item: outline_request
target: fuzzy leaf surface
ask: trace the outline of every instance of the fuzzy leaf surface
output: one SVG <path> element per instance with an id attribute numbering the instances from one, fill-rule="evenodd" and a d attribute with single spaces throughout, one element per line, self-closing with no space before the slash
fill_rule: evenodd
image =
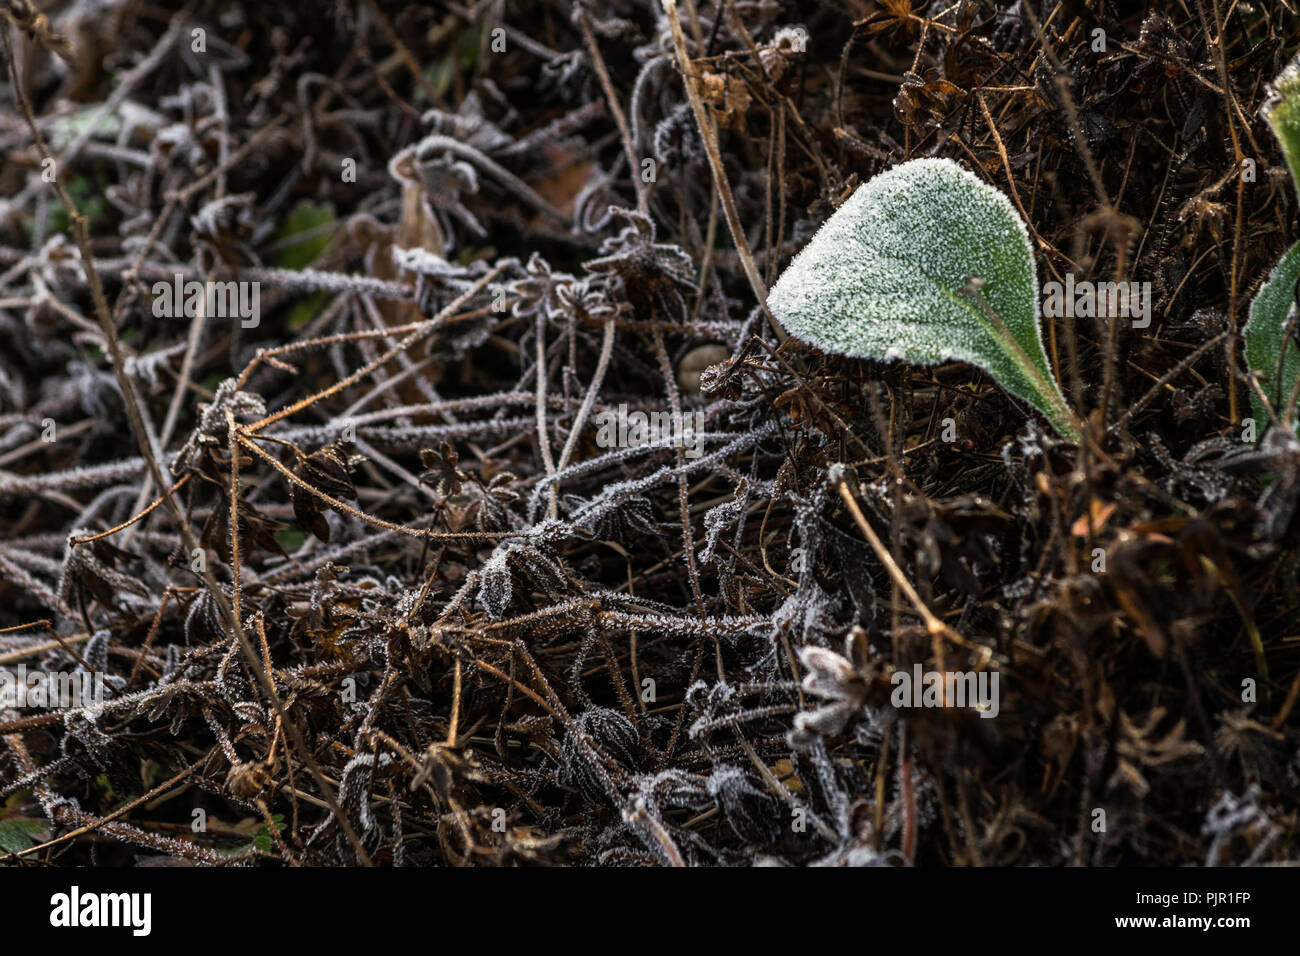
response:
<path id="1" fill-rule="evenodd" d="M 782 275 L 769 295 L 768 306 L 792 334 L 828 353 L 933 366 L 955 358 L 986 370 L 1007 390 L 1042 411 L 1062 434 L 1073 435 L 1067 410 L 1044 351 L 1038 319 L 1038 281 L 1027 229 L 1007 197 L 949 159 L 924 159 L 907 162 L 863 184 L 823 226 Z M 982 296 L 1024 352 L 1020 361 L 990 318 L 973 299 L 960 294 L 971 274 L 983 279 Z"/>
<path id="2" fill-rule="evenodd" d="M 1262 110 L 1280 143 L 1297 191 L 1300 192 L 1300 54 L 1298 54 L 1270 85 L 1269 93 Z"/>
<path id="3" fill-rule="evenodd" d="M 1295 243 L 1283 256 L 1251 303 L 1248 322 L 1243 330 L 1246 360 L 1250 368 L 1259 378 L 1279 417 L 1285 417 L 1286 407 L 1300 372 L 1300 350 L 1293 338 L 1288 342 L 1285 325 L 1291 310 L 1296 307 L 1296 284 L 1300 277 L 1300 243 Z M 1261 427 L 1270 418 L 1258 396 L 1251 390 L 1251 399 L 1257 424 Z M 1278 382 L 1278 359 L 1285 347 L 1281 378 Z"/>

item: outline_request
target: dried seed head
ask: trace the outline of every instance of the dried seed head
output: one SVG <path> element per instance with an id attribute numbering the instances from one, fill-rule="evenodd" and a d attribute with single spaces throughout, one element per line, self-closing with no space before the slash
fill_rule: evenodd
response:
<path id="1" fill-rule="evenodd" d="M 687 393 L 697 393 L 701 391 L 701 377 L 706 369 L 727 359 L 730 354 L 727 348 L 719 344 L 710 344 L 696 347 L 688 352 L 680 361 L 677 372 L 678 385 Z"/>

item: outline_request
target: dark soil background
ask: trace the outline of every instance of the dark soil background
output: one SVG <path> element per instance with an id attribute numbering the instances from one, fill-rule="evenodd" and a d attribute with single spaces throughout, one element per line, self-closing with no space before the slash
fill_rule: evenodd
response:
<path id="1" fill-rule="evenodd" d="M 90 712 L 0 709 L 0 856 L 7 864 L 1148 865 L 1293 863 L 1300 860 L 1300 596 L 1297 559 L 1300 450 L 1279 428 L 1242 441 L 1250 406 L 1238 335 L 1252 294 L 1299 231 L 1295 195 L 1259 103 L 1297 46 L 1300 19 L 1290 2 L 680 2 L 685 51 L 723 162 L 719 184 L 658 2 L 315 3 L 5 3 L 0 153 L 0 667 L 107 673 L 109 701 Z M 1012 196 L 1030 224 L 1041 278 L 1151 281 L 1153 324 L 1048 320 L 1047 350 L 1088 435 L 1068 445 L 978 370 L 843 360 L 776 337 L 755 298 L 857 184 L 907 159 L 939 155 L 957 160 Z M 891 707 L 891 672 L 996 670 L 1000 713 Z M 174 277 L 260 283 L 261 319 L 156 317 L 152 289 Z M 704 413 L 703 455 L 675 446 L 601 448 L 594 422 L 617 409 Z M 729 202 L 745 235 L 741 254 L 729 228 Z"/>

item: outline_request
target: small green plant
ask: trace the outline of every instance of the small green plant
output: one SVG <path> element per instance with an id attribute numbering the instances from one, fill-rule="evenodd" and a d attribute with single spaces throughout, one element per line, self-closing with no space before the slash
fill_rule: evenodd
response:
<path id="1" fill-rule="evenodd" d="M 820 229 L 780 278 L 770 293 L 768 306 L 792 334 L 825 351 L 843 355 L 933 365 L 952 358 L 983 368 L 1005 389 L 1040 410 L 1060 435 L 1078 441 L 1077 421 L 1057 385 L 1044 350 L 1038 318 L 1039 285 L 1026 225 L 1005 195 L 949 159 L 921 159 L 904 163 L 866 182 Z"/>
<path id="2" fill-rule="evenodd" d="M 1251 303 L 1248 322 L 1243 331 L 1246 361 L 1251 371 L 1261 382 L 1279 421 L 1296 426 L 1295 406 L 1300 384 L 1300 350 L 1293 340 L 1300 303 L 1296 286 L 1300 279 L 1300 245 L 1298 241 L 1285 253 Z M 1263 108 L 1263 113 L 1278 139 L 1298 192 L 1300 194 L 1300 55 L 1296 56 L 1273 83 Z M 1251 399 L 1256 418 L 1261 423 L 1269 419 L 1268 411 L 1257 392 L 1252 389 Z"/>

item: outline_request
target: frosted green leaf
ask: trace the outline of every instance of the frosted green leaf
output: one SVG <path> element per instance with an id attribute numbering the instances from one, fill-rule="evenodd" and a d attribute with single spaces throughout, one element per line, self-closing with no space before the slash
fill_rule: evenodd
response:
<path id="1" fill-rule="evenodd" d="M 1300 54 L 1298 54 L 1272 83 L 1262 110 L 1280 143 L 1296 187 L 1300 192 Z"/>
<path id="2" fill-rule="evenodd" d="M 1283 256 L 1251 303 L 1248 321 L 1243 331 L 1247 364 L 1259 379 L 1279 418 L 1285 417 L 1288 403 L 1296 381 L 1300 376 L 1300 347 L 1286 335 L 1286 322 L 1295 304 L 1296 284 L 1300 277 L 1300 243 L 1296 243 Z M 1270 419 L 1258 396 L 1252 389 L 1251 398 L 1257 423 L 1261 426 Z M 1278 380 L 1278 358 L 1284 354 L 1282 373 Z"/>
<path id="3" fill-rule="evenodd" d="M 36 844 L 36 840 L 44 830 L 43 821 L 19 818 L 17 819 L 0 819 L 0 849 L 7 853 L 16 853 L 21 852 Z"/>
<path id="4" fill-rule="evenodd" d="M 1295 383 L 1300 376 L 1300 355 L 1294 340 L 1287 335 L 1287 321 L 1296 300 L 1296 284 L 1300 276 L 1300 242 L 1286 252 L 1251 303 L 1248 322 L 1243 331 L 1247 365 L 1261 381 L 1279 418 L 1286 417 Z M 1297 55 L 1270 86 L 1262 111 L 1278 139 L 1298 192 L 1300 192 L 1300 55 Z M 1252 389 L 1251 400 L 1257 422 L 1262 424 L 1269 419 L 1257 394 Z M 1278 376 L 1280 357 L 1282 358 L 1280 380 Z"/>
<path id="5" fill-rule="evenodd" d="M 948 159 L 924 159 L 907 162 L 863 184 L 823 226 L 782 275 L 769 295 L 768 306 L 791 334 L 829 353 L 931 366 L 953 358 L 985 369 L 1003 388 L 1041 410 L 1059 434 L 1078 440 L 1072 417 L 1049 366 L 1038 321 L 1038 281 L 1027 229 L 1006 195 Z M 979 276 L 984 305 L 964 291 L 969 276 Z"/>

